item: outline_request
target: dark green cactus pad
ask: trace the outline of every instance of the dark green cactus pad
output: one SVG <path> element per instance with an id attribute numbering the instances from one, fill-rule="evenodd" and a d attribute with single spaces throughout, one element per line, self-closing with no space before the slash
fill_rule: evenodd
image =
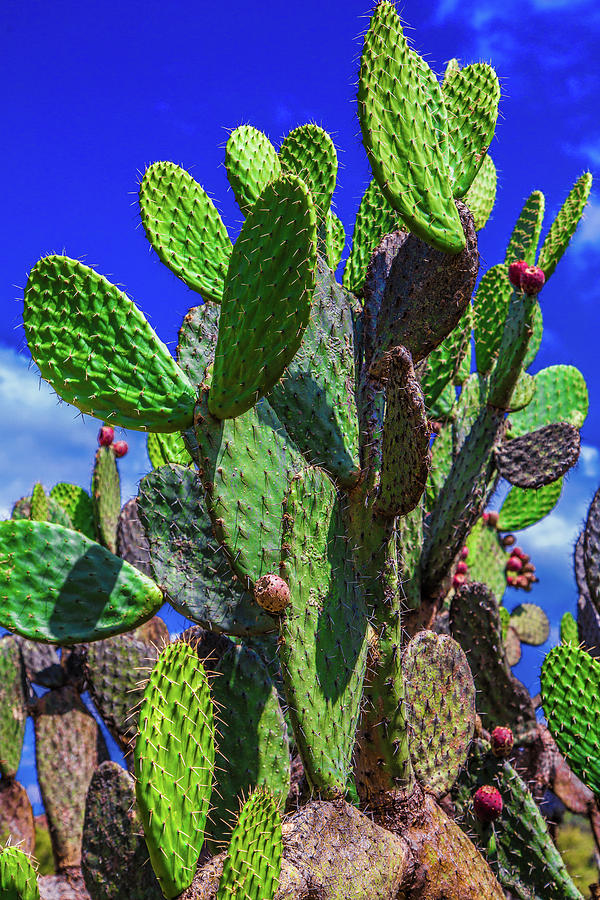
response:
<path id="1" fill-rule="evenodd" d="M 264 398 L 245 414 L 232 420 L 218 420 L 209 414 L 203 397 L 196 408 L 197 463 L 204 488 L 208 511 L 218 540 L 223 546 L 234 570 L 242 580 L 242 587 L 257 580 L 261 575 L 277 571 L 280 560 L 282 505 L 289 480 L 305 466 L 305 462 L 270 405 Z"/>
<path id="2" fill-rule="evenodd" d="M 273 900 L 277 891 L 281 871 L 282 841 L 281 817 L 277 804 L 265 789 L 256 789 L 241 808 L 224 862 L 216 900 Z"/>
<path id="3" fill-rule="evenodd" d="M 87 793 L 83 831 L 81 868 L 86 887 L 92 900 L 162 900 L 163 896 L 160 886 L 149 864 L 149 855 L 136 806 L 134 781 L 131 776 L 115 762 L 108 761 L 101 764 L 94 772 Z"/>
<path id="4" fill-rule="evenodd" d="M 69 528 L 73 527 L 70 517 L 64 508 L 55 500 L 51 497 L 47 497 L 48 517 L 47 521 Z M 31 497 L 23 497 L 14 504 L 10 518 L 17 520 L 24 519 L 32 520 L 31 509 Z"/>
<path id="5" fill-rule="evenodd" d="M 585 531 L 580 534 L 576 546 L 574 555 L 575 563 L 575 571 L 579 593 L 577 613 L 577 623 L 579 642 L 594 658 L 600 657 L 600 614 L 591 594 L 587 579 L 584 558 L 584 545 Z"/>
<path id="6" fill-rule="evenodd" d="M 577 622 L 571 612 L 565 612 L 561 618 L 560 625 L 560 637 L 561 643 L 569 643 L 579 647 L 579 640 L 577 626 Z"/>
<path id="7" fill-rule="evenodd" d="M 512 232 L 505 256 L 505 264 L 508 265 L 513 262 L 522 260 L 532 267 L 535 263 L 539 239 L 543 222 L 545 206 L 545 198 L 542 192 L 535 190 L 529 197 L 523 207 Z"/>
<path id="8" fill-rule="evenodd" d="M 18 847 L 7 847 L 0 851 L 0 895 L 3 900 L 41 900 L 35 870 L 29 857 Z"/>
<path id="9" fill-rule="evenodd" d="M 190 309 L 183 321 L 178 335 L 177 358 L 178 363 L 192 384 L 199 386 L 208 382 L 210 367 L 213 361 L 215 348 L 217 343 L 220 312 L 220 306 L 208 303 Z M 167 460 L 173 463 L 177 460 Z"/>
<path id="10" fill-rule="evenodd" d="M 276 627 L 274 619 L 258 606 L 250 593 L 244 590 L 242 582 L 233 574 L 222 546 L 214 538 L 212 526 L 202 499 L 203 491 L 197 475 L 190 467 L 164 466 L 148 475 L 141 481 L 138 498 L 139 514 L 149 542 L 151 563 L 156 579 L 174 607 L 183 615 L 209 629 L 239 635 L 257 634 L 273 631 Z"/>
<path id="11" fill-rule="evenodd" d="M 205 671 L 194 649 L 184 641 L 177 641 L 164 648 L 153 670 L 146 688 L 139 718 L 139 734 L 135 748 L 136 797 L 152 865 L 165 897 L 174 898 L 192 882 L 203 841 L 213 780 L 215 727 L 212 701 Z"/>
<path id="12" fill-rule="evenodd" d="M 32 521 L 48 521 L 49 517 L 48 512 L 48 499 L 41 483 L 36 483 L 34 486 L 31 499 L 30 516 Z"/>
<path id="13" fill-rule="evenodd" d="M 595 493 L 589 508 L 580 549 L 581 556 L 580 569 L 583 562 L 583 571 L 577 577 L 579 588 L 581 594 L 589 593 L 596 607 L 600 611 L 600 489 Z"/>
<path id="14" fill-rule="evenodd" d="M 232 131 L 226 145 L 225 164 L 228 179 L 237 202 L 242 212 L 247 215 L 267 184 L 280 176 L 281 166 L 277 152 L 266 135 L 252 126 L 242 125 Z"/>
<path id="15" fill-rule="evenodd" d="M 510 625 L 516 632 L 521 642 L 535 646 L 540 646 L 548 640 L 550 633 L 550 623 L 544 610 L 535 604 L 529 603 L 522 603 L 515 607 L 510 613 Z"/>
<path id="16" fill-rule="evenodd" d="M 505 532 L 519 531 L 532 525 L 544 518 L 557 505 L 562 489 L 562 477 L 555 481 L 536 490 L 517 487 L 512 487 L 505 499 L 499 513 L 498 530 Z"/>
<path id="17" fill-rule="evenodd" d="M 469 552 L 466 561 L 469 570 L 468 576 L 471 581 L 484 583 L 489 587 L 497 602 L 501 603 L 506 587 L 506 577 L 505 570 L 507 555 L 500 543 L 496 529 L 489 527 L 480 517 L 465 542 Z"/>
<path id="18" fill-rule="evenodd" d="M 150 550 L 147 538 L 139 517 L 136 498 L 131 498 L 123 507 L 119 515 L 116 538 L 117 546 L 117 555 L 132 565 L 148 577 L 152 577 L 152 569 L 150 563 Z"/>
<path id="19" fill-rule="evenodd" d="M 421 377 L 421 384 L 427 408 L 431 409 L 447 386 L 463 382 L 470 372 L 470 346 L 472 322 L 472 308 L 470 303 L 466 308 L 462 318 L 456 327 L 427 358 L 427 369 Z"/>
<path id="20" fill-rule="evenodd" d="M 360 705 L 366 658 L 367 617 L 364 602 L 360 595 L 341 518 L 341 509 L 335 489 L 325 474 L 316 468 L 307 468 L 292 480 L 286 500 L 282 546 L 282 575 L 289 584 L 292 599 L 281 618 L 279 652 L 286 694 L 296 742 L 300 749 L 306 774 L 314 788 L 325 797 L 344 796 L 351 765 L 351 758 Z"/>
<path id="21" fill-rule="evenodd" d="M 405 686 L 410 755 L 416 777 L 424 787 L 438 798 L 448 793 L 465 763 L 475 727 L 475 687 L 465 654 L 455 640 L 447 635 L 437 635 L 430 631 L 421 631 L 411 640 L 403 654 L 402 665 Z"/>
<path id="22" fill-rule="evenodd" d="M 125 294 L 92 269 L 64 256 L 49 256 L 40 260 L 31 271 L 25 291 L 24 325 L 29 348 L 42 376 L 62 398 L 84 412 L 111 423 L 138 430 L 174 431 L 189 427 L 193 416 L 194 390 L 140 311 Z"/>
<path id="23" fill-rule="evenodd" d="M 507 412 L 518 411 L 525 408 L 531 401 L 536 391 L 535 378 L 522 370 L 518 378 L 509 400 Z"/>
<path id="24" fill-rule="evenodd" d="M 497 264 L 489 269 L 483 276 L 478 287 L 474 300 L 474 327 L 475 349 L 478 373 L 482 375 L 488 374 L 492 369 L 497 358 L 501 343 L 504 324 L 506 318 L 513 289 L 508 279 L 508 272 L 506 264 Z"/>
<path id="25" fill-rule="evenodd" d="M 11 845 L 16 845 L 27 854 L 33 853 L 35 845 L 35 829 L 32 805 L 25 789 L 17 780 L 0 778 L 0 847 Z"/>
<path id="26" fill-rule="evenodd" d="M 232 248 L 227 231 L 217 210 L 204 190 L 187 171 L 170 162 L 155 162 L 147 169 L 140 184 L 139 195 L 140 214 L 147 238 L 162 262 L 189 287 L 202 295 L 205 299 L 220 302 Z"/>
<path id="27" fill-rule="evenodd" d="M 95 720 L 85 707 L 73 687 L 66 686 L 57 690 L 50 691 L 38 700 L 34 714 L 36 757 L 38 780 L 47 818 L 55 861 L 58 869 L 80 865 L 82 836 L 86 794 L 93 773 L 101 761 L 99 757 L 99 729 Z"/>
<path id="28" fill-rule="evenodd" d="M 400 587 L 400 595 L 403 601 L 403 608 L 418 609 L 421 603 L 421 580 L 420 563 L 423 540 L 423 527 L 424 497 L 411 513 L 398 519 L 396 525 L 396 540 L 398 575 Z"/>
<path id="29" fill-rule="evenodd" d="M 139 639 L 132 634 L 124 634 L 89 644 L 87 651 L 85 669 L 88 686 L 96 707 L 112 736 L 129 759 L 132 753 L 138 730 L 138 714 L 146 683 L 158 656 L 159 648 L 153 643 Z"/>
<path id="30" fill-rule="evenodd" d="M 510 626 L 506 629 L 506 634 L 503 638 L 507 662 L 510 667 L 517 665 L 521 658 L 522 654 L 521 642 L 516 631 Z"/>
<path id="31" fill-rule="evenodd" d="M 210 671 L 211 696 L 219 713 L 219 728 L 218 751 L 215 759 L 216 783 L 212 798 L 210 818 L 206 826 L 206 838 L 218 841 L 227 841 L 231 835 L 232 824 L 240 796 L 246 796 L 256 787 L 266 788 L 280 806 L 284 805 L 290 789 L 290 752 L 285 722 L 279 703 L 277 691 L 266 668 L 257 653 L 243 645 L 236 645 L 225 637 L 204 632 L 197 643 L 187 631 L 184 635 L 194 646 L 206 669 Z"/>
<path id="32" fill-rule="evenodd" d="M 461 392 L 454 413 L 451 418 L 451 422 L 453 445 L 453 453 L 455 457 L 460 453 L 486 401 L 486 381 L 479 377 L 478 373 L 472 373 L 462 386 Z"/>
<path id="33" fill-rule="evenodd" d="M 383 428 L 382 457 L 378 494 L 374 508 L 376 513 L 390 517 L 404 516 L 416 507 L 424 491 L 430 465 L 430 455 L 429 450 L 430 434 L 423 395 L 415 373 L 410 353 L 403 347 L 397 347 L 389 361 L 389 371 L 386 392 L 386 409 Z"/>
<path id="34" fill-rule="evenodd" d="M 459 814 L 461 827 L 476 840 L 505 890 L 520 900 L 582 900 L 581 895 L 572 882 L 562 858 L 551 839 L 546 822 L 526 785 L 509 762 L 494 757 L 485 742 L 477 741 L 470 756 L 468 769 L 461 777 L 452 795 Z M 472 796 L 481 785 L 491 785 L 497 788 L 502 796 L 503 808 L 501 815 L 492 826 L 482 824 L 472 813 Z"/>
<path id="35" fill-rule="evenodd" d="M 326 232 L 327 262 L 332 272 L 335 272 L 341 260 L 345 247 L 346 236 L 343 224 L 337 215 L 330 209 L 327 214 L 325 226 Z"/>
<path id="36" fill-rule="evenodd" d="M 382 191 L 414 234 L 445 253 L 459 253 L 465 246 L 465 238 L 453 199 L 449 173 L 448 122 L 440 85 L 426 62 L 407 44 L 394 3 L 383 1 L 375 9 L 364 43 L 359 77 L 358 110 L 364 145 L 375 177 Z"/>
<path id="37" fill-rule="evenodd" d="M 522 365 L 524 370 L 528 369 L 532 364 L 536 357 L 540 347 L 543 335 L 543 316 L 539 302 L 534 309 L 532 325 L 533 332 L 530 338 L 527 350 Z"/>
<path id="38" fill-rule="evenodd" d="M 476 63 L 446 74 L 441 88 L 448 121 L 448 142 L 450 177 L 454 197 L 460 199 L 465 195 L 481 168 L 495 131 L 500 95 L 500 87 L 496 73 L 488 63 Z"/>
<path id="39" fill-rule="evenodd" d="M 328 268 L 319 261 L 317 286 L 313 296 L 309 323 L 299 350 L 267 399 L 281 420 L 290 436 L 311 464 L 322 466 L 344 486 L 351 487 L 356 481 L 360 473 L 358 422 L 355 394 L 355 375 L 353 309 L 351 298 L 336 282 Z"/>
<path id="40" fill-rule="evenodd" d="M 592 184 L 592 174 L 588 172 L 581 175 L 567 197 L 561 209 L 553 222 L 541 248 L 537 264 L 544 272 L 547 281 L 552 274 L 565 251 L 578 224 L 588 200 Z"/>
<path id="41" fill-rule="evenodd" d="M 50 499 L 58 503 L 65 511 L 69 517 L 73 528 L 94 541 L 96 536 L 92 499 L 86 491 L 78 485 L 62 482 L 55 485 L 50 492 Z M 50 515 L 47 520 L 53 521 Z"/>
<path id="42" fill-rule="evenodd" d="M 124 561 L 77 532 L 52 524 L 10 520 L 0 523 L 0 625 L 29 639 L 66 645 L 101 639 L 130 630 L 154 615 L 163 603 L 162 593 L 155 583 Z"/>
<path id="43" fill-rule="evenodd" d="M 363 287 L 371 255 L 381 242 L 384 236 L 401 228 L 401 218 L 381 191 L 376 180 L 372 178 L 361 200 L 355 221 L 351 251 L 344 270 L 343 284 L 346 289 L 358 295 L 362 294 Z"/>
<path id="44" fill-rule="evenodd" d="M 501 444 L 495 451 L 496 466 L 501 476 L 517 487 L 537 489 L 558 479 L 578 462 L 581 441 L 578 427 L 564 423 L 557 423 L 542 427 L 531 433 L 514 438 Z"/>
<path id="45" fill-rule="evenodd" d="M 121 507 L 121 496 L 120 481 L 115 454 L 111 446 L 100 446 L 96 452 L 95 463 L 92 476 L 92 500 L 94 517 L 99 543 L 112 553 L 116 553 L 117 545 L 117 528 Z"/>
<path id="46" fill-rule="evenodd" d="M 490 216 L 495 203 L 497 184 L 497 173 L 495 165 L 491 157 L 486 153 L 480 169 L 464 197 L 464 201 L 474 217 L 475 228 L 478 232 L 485 226 Z"/>
<path id="47" fill-rule="evenodd" d="M 312 195 L 318 219 L 323 220 L 329 210 L 336 183 L 338 163 L 336 150 L 330 135 L 315 124 L 303 124 L 290 132 L 285 138 L 279 150 L 279 158 L 282 170 L 290 174 L 298 176 L 304 183 Z"/>
<path id="48" fill-rule="evenodd" d="M 267 186 L 249 213 L 233 250 L 224 289 L 211 386 L 208 403 L 212 414 L 222 419 L 242 415 L 273 387 L 299 348 L 308 321 L 316 274 L 317 223 L 314 204 L 303 182 L 295 176 L 285 175 Z"/>
<path id="49" fill-rule="evenodd" d="M 426 488 L 426 498 L 427 510 L 431 511 L 442 487 L 450 471 L 452 464 L 452 427 L 447 424 L 442 427 L 441 431 L 434 439 L 431 451 L 431 463 Z"/>
<path id="50" fill-rule="evenodd" d="M 174 432 L 170 434 L 165 434 L 149 433 L 147 437 L 147 451 L 150 462 L 153 468 L 158 468 L 164 465 L 171 463 L 182 465 L 192 465 L 192 460 L 187 450 L 181 433 Z"/>
<path id="51" fill-rule="evenodd" d="M 27 715 L 28 695 L 24 662 L 18 642 L 10 635 L 0 636 L 0 777 L 14 778 L 19 766 L 23 745 Z"/>
<path id="52" fill-rule="evenodd" d="M 450 625 L 452 634 L 466 653 L 476 686 L 478 709 L 485 727 L 490 731 L 497 725 L 509 726 L 513 731 L 515 742 L 525 741 L 532 736 L 536 728 L 535 710 L 527 690 L 511 673 L 502 642 L 502 628 L 497 604 L 486 584 L 470 583 L 462 586 L 456 593 L 452 601 L 450 613 Z"/>
<path id="53" fill-rule="evenodd" d="M 541 370 L 535 376 L 536 389 L 533 398 L 526 408 L 510 416 L 510 436 L 517 437 L 526 434 L 549 424 L 563 422 L 581 428 L 586 418 L 589 404 L 587 386 L 581 373 L 574 366 L 556 365 Z"/>
<path id="54" fill-rule="evenodd" d="M 600 707 L 600 662 L 592 657 L 584 650 L 570 644 L 561 644 L 551 650 L 544 660 L 540 677 L 542 701 L 548 727 L 560 751 L 575 774 L 598 796 L 600 792 L 600 741 L 599 737 Z"/>

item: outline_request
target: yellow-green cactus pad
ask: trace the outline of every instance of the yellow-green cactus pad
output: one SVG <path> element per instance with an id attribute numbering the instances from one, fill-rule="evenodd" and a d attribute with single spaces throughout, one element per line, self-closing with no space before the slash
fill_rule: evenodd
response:
<path id="1" fill-rule="evenodd" d="M 281 816 L 277 804 L 268 791 L 258 788 L 251 795 L 241 808 L 224 862 L 216 900 L 272 900 L 277 892 L 281 870 L 282 842 Z"/>
<path id="2" fill-rule="evenodd" d="M 535 264 L 539 239 L 543 222 L 545 206 L 545 198 L 542 192 L 535 190 L 529 197 L 523 207 L 512 232 L 505 256 L 505 262 L 508 266 L 513 262 L 523 260 L 529 265 Z"/>
<path id="3" fill-rule="evenodd" d="M 495 204 L 497 184 L 497 174 L 495 164 L 487 153 L 480 169 L 464 197 L 464 202 L 473 214 L 476 230 L 480 230 L 486 225 Z"/>
<path id="4" fill-rule="evenodd" d="M 264 133 L 249 125 L 242 125 L 232 131 L 226 145 L 225 164 L 228 179 L 240 209 L 246 216 L 268 183 L 280 176 L 281 166 L 277 152 L 269 139 Z"/>
<path id="5" fill-rule="evenodd" d="M 336 183 L 338 163 L 335 147 L 329 134 L 315 124 L 304 124 L 291 131 L 285 138 L 279 151 L 279 158 L 282 170 L 299 177 L 310 191 L 313 199 L 319 220 L 323 220 L 329 210 Z"/>
<path id="6" fill-rule="evenodd" d="M 552 511 L 559 500 L 562 488 L 563 477 L 538 489 L 526 489 L 514 486 L 510 490 L 500 510 L 497 530 L 510 532 L 522 530 L 539 521 Z"/>
<path id="7" fill-rule="evenodd" d="M 587 203 L 592 185 L 592 174 L 588 172 L 580 176 L 568 196 L 552 224 L 541 248 L 537 264 L 544 272 L 547 281 L 552 274 L 565 251 L 581 219 L 583 211 Z"/>
<path id="8" fill-rule="evenodd" d="M 550 424 L 562 422 L 581 428 L 587 416 L 589 405 L 587 386 L 582 374 L 574 366 L 556 365 L 543 369 L 534 376 L 536 391 L 530 402 L 524 409 L 510 415 L 510 437 L 519 437 Z"/>
<path id="9" fill-rule="evenodd" d="M 14 846 L 4 848 L 0 853 L 0 897 L 4 900 L 39 900 L 40 897 L 36 874 L 30 859 L 22 850 Z"/>

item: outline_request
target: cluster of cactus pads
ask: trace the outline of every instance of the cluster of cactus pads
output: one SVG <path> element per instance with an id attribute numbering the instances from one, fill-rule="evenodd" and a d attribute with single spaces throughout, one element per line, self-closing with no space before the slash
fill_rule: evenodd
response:
<path id="1" fill-rule="evenodd" d="M 477 236 L 495 204 L 496 172 L 488 150 L 496 125 L 501 88 L 490 65 L 449 63 L 442 82 L 407 42 L 393 2 L 378 2 L 363 44 L 357 110 L 373 177 L 360 204 L 341 284 L 334 277 L 345 247 L 345 230 L 332 208 L 338 157 L 331 137 L 315 124 L 298 126 L 276 147 L 250 125 L 234 129 L 226 145 L 226 172 L 245 221 L 234 245 L 208 194 L 185 170 L 167 161 L 151 164 L 140 183 L 139 206 L 145 233 L 160 259 L 199 298 L 182 323 L 175 360 L 129 297 L 95 271 L 67 256 L 48 255 L 32 268 L 25 291 L 24 332 L 41 374 L 64 400 L 103 421 L 91 495 L 72 485 L 35 489 L 0 526 L 0 624 L 11 633 L 0 640 L 0 827 L 13 841 L 0 855 L 0 892 L 8 897 L 181 898 L 432 900 L 581 897 L 553 844 L 538 802 L 558 781 L 576 791 L 573 772 L 599 789 L 594 661 L 571 638 L 550 654 L 542 681 L 551 687 L 550 732 L 537 721 L 533 699 L 511 671 L 521 641 L 540 645 L 548 636 L 548 619 L 534 603 L 506 610 L 507 559 L 521 560 L 506 535 L 541 520 L 558 501 L 563 477 L 576 461 L 588 402 L 585 381 L 574 367 L 558 364 L 530 375 L 543 333 L 539 291 L 553 273 L 580 220 L 592 184 L 589 173 L 578 179 L 540 246 L 545 197 L 536 189 L 523 205 L 503 258 L 479 279 Z M 35 722 L 38 771 L 58 873 L 36 881 L 29 861 L 31 809 L 15 779 L 27 713 Z M 140 483 L 138 496 L 121 509 L 113 426 L 146 431 L 152 470 Z M 579 634 L 594 647 L 600 622 L 599 512 L 593 511 L 579 553 L 586 617 Z M 106 760 L 96 721 L 80 697 L 87 691 L 131 769 Z M 173 642 L 156 613 L 167 602 L 193 624 Z M 498 514 L 483 513 L 501 478 L 512 485 Z M 589 700 L 587 722 L 567 715 L 573 690 Z"/>

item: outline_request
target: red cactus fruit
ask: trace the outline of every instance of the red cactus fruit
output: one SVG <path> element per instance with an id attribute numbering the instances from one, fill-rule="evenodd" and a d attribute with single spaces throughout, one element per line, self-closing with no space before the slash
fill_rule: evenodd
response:
<path id="1" fill-rule="evenodd" d="M 483 824 L 489 824 L 495 820 L 501 815 L 503 807 L 503 803 L 501 795 L 497 788 L 490 785 L 484 785 L 477 790 L 473 798 L 473 808 L 476 816 Z"/>
<path id="2" fill-rule="evenodd" d="M 499 513 L 495 511 L 488 512 L 487 521 L 487 525 L 492 528 L 497 528 L 498 523 L 499 519 Z"/>
<path id="3" fill-rule="evenodd" d="M 279 576 L 273 573 L 269 573 L 260 577 L 256 582 L 254 586 L 254 597 L 259 606 L 271 613 L 279 613 L 283 611 L 290 601 L 290 590 L 286 581 Z"/>
<path id="4" fill-rule="evenodd" d="M 527 264 L 523 259 L 509 264 L 508 274 L 509 280 L 512 285 L 518 289 L 521 289 L 521 280 L 523 272 L 528 268 Z"/>
<path id="5" fill-rule="evenodd" d="M 506 577 L 506 581 L 509 586 L 515 587 L 517 586 L 516 581 L 516 577 L 515 575 L 511 573 L 507 573 Z"/>
<path id="6" fill-rule="evenodd" d="M 456 569 L 456 573 L 458 574 L 462 574 L 466 575 L 468 572 L 468 567 L 466 563 L 461 561 L 457 564 Z"/>
<path id="7" fill-rule="evenodd" d="M 528 589 L 530 588 L 530 581 L 527 575 L 518 575 L 516 580 L 517 582 L 517 587 Z"/>
<path id="8" fill-rule="evenodd" d="M 541 268 L 534 266 L 529 266 L 524 269 L 521 275 L 521 289 L 528 295 L 535 295 L 541 290 L 545 282 L 545 274 Z"/>
<path id="9" fill-rule="evenodd" d="M 511 556 L 508 560 L 506 564 L 506 571 L 517 572 L 521 571 L 522 567 L 522 562 L 519 558 L 515 556 Z"/>
<path id="10" fill-rule="evenodd" d="M 100 446 L 109 446 L 113 443 L 114 437 L 114 428 L 111 426 L 103 425 L 100 429 L 98 433 L 98 442 Z"/>
<path id="11" fill-rule="evenodd" d="M 508 727 L 498 726 L 491 732 L 491 746 L 492 752 L 496 757 L 503 758 L 508 757 L 512 750 L 514 743 L 514 738 L 512 730 Z"/>
<path id="12" fill-rule="evenodd" d="M 112 446 L 116 457 L 120 458 L 127 454 L 128 450 L 128 446 L 127 442 L 123 440 L 115 441 Z"/>
<path id="13" fill-rule="evenodd" d="M 454 588 L 459 588 L 465 583 L 466 579 L 466 574 L 455 574 L 452 583 Z"/>
<path id="14" fill-rule="evenodd" d="M 525 554 L 524 550 L 518 546 L 514 546 L 511 552 L 511 555 L 520 559 L 523 561 L 524 557 L 528 554 Z"/>
<path id="15" fill-rule="evenodd" d="M 469 553 L 469 549 L 467 546 L 463 546 L 460 552 L 460 556 L 461 560 L 463 560 L 467 559 Z"/>
<path id="16" fill-rule="evenodd" d="M 488 512 L 484 512 L 482 515 L 482 519 L 485 524 L 487 524 L 489 518 L 489 514 Z"/>

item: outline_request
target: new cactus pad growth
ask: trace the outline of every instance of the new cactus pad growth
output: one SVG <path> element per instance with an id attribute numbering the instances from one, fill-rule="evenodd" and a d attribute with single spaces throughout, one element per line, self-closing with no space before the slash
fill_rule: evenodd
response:
<path id="1" fill-rule="evenodd" d="M 150 897 L 328 900 L 500 900 L 504 888 L 523 898 L 578 897 L 536 804 L 553 782 L 555 744 L 539 723 L 529 691 L 510 672 L 524 642 L 538 645 L 548 638 L 549 619 L 537 604 L 502 605 L 507 586 L 530 590 L 536 581 L 534 565 L 509 534 L 540 520 L 558 501 L 563 478 L 576 462 L 588 401 L 584 379 L 574 366 L 556 365 L 529 374 L 544 332 L 538 292 L 549 279 L 578 224 L 592 184 L 587 173 L 576 183 L 538 251 L 546 201 L 538 189 L 527 198 L 506 246 L 479 280 L 478 235 L 494 205 L 497 173 L 488 151 L 497 124 L 499 80 L 489 63 L 449 64 L 443 82 L 408 43 L 394 3 L 379 0 L 365 36 L 358 83 L 358 116 L 370 172 L 353 229 L 346 229 L 332 209 L 339 168 L 333 140 L 321 126 L 301 123 L 276 146 L 250 124 L 231 130 L 224 156 L 228 178 L 244 220 L 235 243 L 207 192 L 183 168 L 162 160 L 146 168 L 137 195 L 144 231 L 159 258 L 197 296 L 179 331 L 176 359 L 126 294 L 93 269 L 65 256 L 47 255 L 32 268 L 25 292 L 24 322 L 29 347 L 42 375 L 62 398 L 102 421 L 90 494 L 74 485 L 35 486 L 0 526 L 0 625 L 14 633 L 0 640 L 0 793 L 16 805 L 23 793 L 13 787 L 26 715 L 35 714 L 39 770 L 61 879 L 84 877 L 92 900 Z M 564 623 L 564 642 L 552 651 L 541 675 L 545 714 L 566 761 L 599 792 L 594 713 L 597 662 L 573 641 L 573 623 Z M 596 498 L 578 554 L 578 585 L 588 618 L 580 636 L 600 635 L 600 502 Z M 114 438 L 118 426 L 147 432 L 151 469 L 123 507 L 118 469 L 128 443 Z M 80 700 L 88 692 L 135 774 L 103 761 L 95 722 Z M 0 876 L 27 892 L 31 878 L 20 857 L 0 853 Z M 153 616 L 166 601 L 193 625 L 174 641 Z M 486 510 L 501 478 L 512 485 L 499 511 Z M 340 285 L 334 275 L 349 233 L 353 239 Z M 31 709 L 27 681 L 49 690 Z"/>

